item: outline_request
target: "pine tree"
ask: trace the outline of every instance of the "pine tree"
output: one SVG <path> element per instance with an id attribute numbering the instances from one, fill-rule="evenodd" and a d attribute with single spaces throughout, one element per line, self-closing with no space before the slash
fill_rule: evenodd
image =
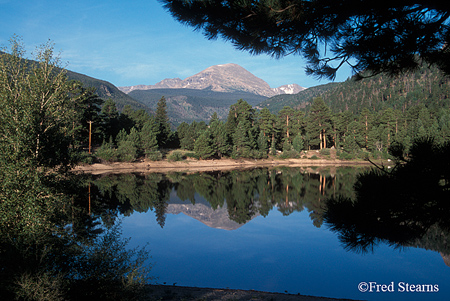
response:
<path id="1" fill-rule="evenodd" d="M 282 132 L 282 139 L 287 138 L 290 142 L 292 139 L 292 134 L 295 123 L 294 124 L 295 110 L 290 107 L 285 106 L 278 114 L 278 116 L 277 121 Z"/>
<path id="2" fill-rule="evenodd" d="M 116 106 L 115 102 L 110 98 L 105 101 L 102 107 L 100 114 L 100 119 L 101 117 L 102 122 L 101 126 L 103 134 L 103 140 L 108 139 L 112 137 L 114 141 L 116 137 L 120 130 L 119 123 L 119 113 Z"/>
<path id="3" fill-rule="evenodd" d="M 224 155 L 228 155 L 230 151 L 230 145 L 229 138 L 226 132 L 225 125 L 224 123 L 215 118 L 214 119 L 212 118 L 210 122 L 210 130 L 213 142 L 212 141 L 212 146 L 214 151 L 219 157 L 223 157 Z"/>
<path id="4" fill-rule="evenodd" d="M 194 150 L 197 156 L 202 159 L 207 159 L 211 158 L 214 154 L 215 152 L 212 146 L 212 142 L 211 135 L 209 131 L 205 131 L 204 133 L 200 135 L 198 139 L 196 141 L 194 146 Z"/>
<path id="5" fill-rule="evenodd" d="M 167 106 L 165 97 L 163 96 L 158 102 L 155 117 L 156 121 L 158 125 L 159 131 L 157 139 L 158 140 L 158 144 L 160 148 L 167 147 L 169 143 L 169 137 L 171 132 L 168 115 L 167 114 Z"/>
<path id="6" fill-rule="evenodd" d="M 296 135 L 293 140 L 293 144 L 292 145 L 294 149 L 298 152 L 302 151 L 304 147 L 304 144 L 302 135 L 300 133 Z"/>
<path id="7" fill-rule="evenodd" d="M 331 112 L 328 106 L 327 107 L 322 98 L 319 97 L 314 99 L 308 116 L 307 131 L 311 139 L 309 144 L 319 146 L 320 149 L 327 147 L 327 137 L 331 128 Z"/>
<path id="8" fill-rule="evenodd" d="M 159 131 L 159 127 L 154 118 L 151 118 L 147 121 L 146 121 L 140 133 L 140 137 L 142 148 L 144 152 L 147 156 L 154 153 L 158 150 L 158 143 L 157 138 Z"/>

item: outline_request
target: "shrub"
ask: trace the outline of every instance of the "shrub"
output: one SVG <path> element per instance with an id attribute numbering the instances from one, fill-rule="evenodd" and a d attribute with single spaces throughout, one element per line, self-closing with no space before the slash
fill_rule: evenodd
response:
<path id="1" fill-rule="evenodd" d="M 321 155 L 328 156 L 330 155 L 330 149 L 324 148 L 319 151 Z"/>
<path id="2" fill-rule="evenodd" d="M 354 159 L 354 155 L 350 153 L 344 152 L 340 152 L 337 154 L 339 159 L 344 160 L 350 160 Z"/>
<path id="3" fill-rule="evenodd" d="M 279 156 L 281 159 L 296 158 L 297 158 L 299 154 L 296 150 L 292 149 L 287 151 L 283 151 L 283 153 Z"/>
<path id="4" fill-rule="evenodd" d="M 184 157 L 182 152 L 180 151 L 175 151 L 173 152 L 167 156 L 168 161 L 182 161 Z"/>
<path id="5" fill-rule="evenodd" d="M 189 152 L 184 154 L 186 157 L 186 158 L 190 158 L 199 159 L 199 156 L 192 152 Z"/>
<path id="6" fill-rule="evenodd" d="M 152 161 L 158 161 L 162 160 L 162 153 L 158 150 L 149 150 L 151 151 L 147 151 L 146 154 L 147 159 L 151 160 Z"/>

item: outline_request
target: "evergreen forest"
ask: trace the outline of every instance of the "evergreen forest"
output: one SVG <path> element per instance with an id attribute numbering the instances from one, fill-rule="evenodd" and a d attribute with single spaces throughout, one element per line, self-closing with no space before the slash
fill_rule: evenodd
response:
<path id="1" fill-rule="evenodd" d="M 415 140 L 431 137 L 437 144 L 442 144 L 450 140 L 450 104 L 448 98 L 450 86 L 450 80 L 434 68 L 422 67 L 415 72 L 394 78 L 384 75 L 371 76 L 367 74 L 363 80 L 349 79 L 343 83 L 320 86 L 307 89 L 293 96 L 284 95 L 275 97 L 258 106 L 254 107 L 241 98 L 231 105 L 226 119 L 220 119 L 217 114 L 213 113 L 208 123 L 202 121 L 182 122 L 176 129 L 168 116 L 164 96 L 158 102 L 155 116 L 150 116 L 142 110 L 134 111 L 127 105 L 120 114 L 112 101 L 107 101 L 103 106 L 99 116 L 103 116 L 97 127 L 97 142 L 104 138 L 104 142 L 100 150 L 99 157 L 108 160 L 121 160 L 121 155 L 125 140 L 135 141 L 133 148 L 128 142 L 129 148 L 125 151 L 134 158 L 144 155 L 151 159 L 158 159 L 162 157 L 160 150 L 166 148 L 180 148 L 188 152 L 176 153 L 174 159 L 190 156 L 203 159 L 228 157 L 261 159 L 277 155 L 283 158 L 303 158 L 304 151 L 318 150 L 325 155 L 330 155 L 330 149 L 336 149 L 336 158 L 344 160 L 374 158 L 388 158 L 389 148 L 399 144 L 404 146 L 405 156 Z M 104 155 L 105 149 L 109 150 L 116 149 L 116 155 Z M 156 141 L 148 143 L 149 137 L 157 137 Z M 147 121 L 146 132 L 142 132 L 143 126 Z"/>

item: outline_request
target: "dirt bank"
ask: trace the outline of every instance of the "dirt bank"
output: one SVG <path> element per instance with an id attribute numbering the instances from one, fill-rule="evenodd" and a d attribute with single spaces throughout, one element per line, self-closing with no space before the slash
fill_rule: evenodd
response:
<path id="1" fill-rule="evenodd" d="M 90 165 L 80 165 L 74 168 L 73 171 L 95 174 L 140 172 L 144 173 L 161 172 L 186 172 L 205 171 L 228 170 L 263 167 L 286 166 L 292 167 L 313 166 L 338 166 L 371 165 L 369 161 L 348 161 L 328 159 L 267 159 L 257 160 L 241 159 L 235 160 L 231 159 L 209 160 L 186 159 L 186 160 L 171 162 L 166 160 L 156 161 L 142 161 L 130 163 L 117 162 L 113 163 L 98 163 Z"/>
<path id="2" fill-rule="evenodd" d="M 184 287 L 165 285 L 148 285 L 148 300 L 200 300 L 204 301 L 221 300 L 227 300 L 246 301 L 250 300 L 255 301 L 262 300 L 267 301 L 271 300 L 282 301 L 323 301 L 350 300 L 348 299 L 340 299 L 320 297 L 311 296 L 286 294 L 255 291 L 251 290 L 249 291 L 243 290 L 221 289 L 206 288 Z"/>

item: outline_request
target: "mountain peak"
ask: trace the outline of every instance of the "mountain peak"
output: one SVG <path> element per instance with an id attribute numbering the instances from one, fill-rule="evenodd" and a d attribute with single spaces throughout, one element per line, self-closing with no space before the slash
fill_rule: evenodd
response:
<path id="1" fill-rule="evenodd" d="M 202 71 L 183 80 L 178 78 L 170 79 L 165 79 L 154 85 L 142 85 L 126 87 L 118 87 L 121 91 L 128 93 L 134 90 L 143 90 L 167 88 L 184 88 L 204 90 L 210 90 L 218 92 L 233 92 L 238 91 L 247 92 L 268 97 L 280 94 L 295 94 L 305 89 L 296 84 L 286 85 L 272 89 L 267 82 L 257 77 L 239 65 L 231 63 L 217 65 L 211 66 Z"/>

